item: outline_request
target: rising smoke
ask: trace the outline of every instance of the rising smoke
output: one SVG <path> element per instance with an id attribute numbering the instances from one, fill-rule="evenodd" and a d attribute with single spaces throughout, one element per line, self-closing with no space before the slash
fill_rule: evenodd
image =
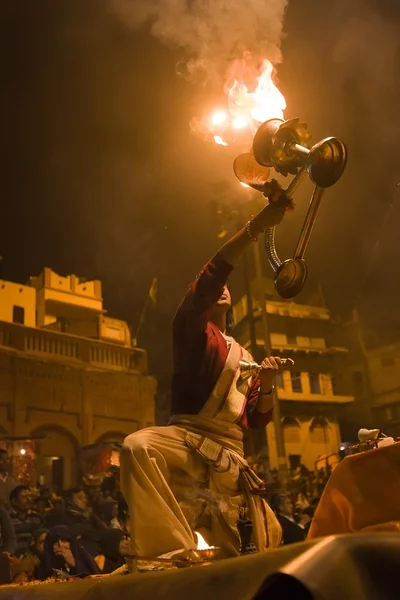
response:
<path id="1" fill-rule="evenodd" d="M 136 28 L 148 24 L 153 35 L 169 46 L 184 50 L 185 58 L 178 66 L 178 72 L 192 79 L 219 82 L 224 75 L 228 63 L 239 56 L 245 50 L 249 50 L 256 56 L 261 54 L 275 65 L 281 61 L 280 45 L 283 29 L 283 22 L 288 0 L 190 0 L 111 0 L 113 8 L 126 26 Z"/>

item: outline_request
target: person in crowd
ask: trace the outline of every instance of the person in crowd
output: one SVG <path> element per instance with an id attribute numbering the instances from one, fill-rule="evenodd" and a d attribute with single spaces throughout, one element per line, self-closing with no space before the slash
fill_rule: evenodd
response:
<path id="1" fill-rule="evenodd" d="M 46 521 L 47 526 L 51 528 L 56 525 L 63 525 L 67 526 L 73 535 L 78 536 L 82 535 L 83 531 L 90 529 L 103 529 L 106 527 L 98 516 L 90 512 L 87 496 L 82 488 L 73 488 L 66 491 L 64 495 L 65 501 L 65 511 L 54 511 L 48 514 Z"/>
<path id="2" fill-rule="evenodd" d="M 94 474 L 90 473 L 85 475 L 82 477 L 83 489 L 87 497 L 89 506 L 91 511 L 99 517 L 101 518 L 101 506 L 103 499 L 103 495 L 101 490 L 101 486 L 104 479 L 104 475 Z"/>
<path id="3" fill-rule="evenodd" d="M 118 521 L 119 509 L 118 502 L 111 498 L 103 501 L 100 508 L 100 515 L 103 522 L 107 527 L 118 528 L 120 529 Z"/>
<path id="4" fill-rule="evenodd" d="M 33 532 L 29 544 L 29 549 L 27 554 L 27 558 L 31 561 L 33 568 L 33 579 L 39 579 L 38 572 L 43 557 L 44 551 L 44 546 L 46 538 L 49 532 L 46 528 L 39 528 Z"/>
<path id="5" fill-rule="evenodd" d="M 118 504 L 118 516 L 112 519 L 110 525 L 113 528 L 120 529 L 129 535 L 130 527 L 130 520 L 129 511 L 127 503 L 122 496 Z"/>
<path id="6" fill-rule="evenodd" d="M 118 501 L 121 497 L 120 484 L 120 476 L 119 469 L 115 467 L 112 467 L 110 474 L 105 478 L 101 486 L 101 491 L 104 498 L 107 499 L 111 498 Z"/>
<path id="7" fill-rule="evenodd" d="M 2 507 L 9 511 L 11 510 L 10 501 L 10 494 L 13 488 L 17 486 L 17 482 L 14 477 L 10 474 L 10 459 L 8 453 L 5 449 L 0 449 L 0 507 Z"/>
<path id="8" fill-rule="evenodd" d="M 39 569 L 43 555 L 45 538 L 49 532 L 45 529 L 41 528 L 34 531 L 29 542 L 29 548 L 27 553 L 18 559 L 15 556 L 11 564 L 13 583 L 24 583 L 30 581 L 37 580 L 39 577 Z"/>
<path id="9" fill-rule="evenodd" d="M 10 517 L 6 510 L 2 507 L 0 507 L 0 551 L 4 553 L 14 554 L 16 547 L 16 542 L 14 530 L 11 521 Z"/>
<path id="10" fill-rule="evenodd" d="M 103 530 L 95 529 L 91 528 L 83 531 L 82 535 L 79 539 L 80 544 L 81 544 L 94 560 L 100 571 L 103 571 L 105 561 L 105 557 L 102 553 L 101 545 L 100 543 Z"/>
<path id="11" fill-rule="evenodd" d="M 15 532 L 16 542 L 16 548 L 15 553 L 17 557 L 25 554 L 28 550 L 32 533 L 42 525 L 42 520 L 38 513 L 32 510 L 32 502 L 31 487 L 24 485 L 19 485 L 12 490 L 10 494 L 10 502 L 12 509 L 10 516 L 11 523 Z"/>
<path id="12" fill-rule="evenodd" d="M 55 509 L 55 505 L 52 500 L 51 493 L 50 489 L 46 487 L 40 487 L 39 490 L 39 495 L 36 501 L 36 508 L 38 513 L 43 516 L 47 514 L 51 511 Z"/>
<path id="13" fill-rule="evenodd" d="M 310 504 L 307 497 L 306 491 L 304 489 L 297 494 L 296 503 L 296 509 L 300 512 L 304 511 L 304 510 L 310 506 Z"/>
<path id="14" fill-rule="evenodd" d="M 79 542 L 70 532 L 66 526 L 61 525 L 52 528 L 49 532 L 45 540 L 44 545 L 43 557 L 38 570 L 39 579 L 44 580 L 54 576 L 54 571 L 62 571 L 70 575 L 80 575 L 78 576 L 99 574 L 100 570 L 91 556 Z"/>
<path id="15" fill-rule="evenodd" d="M 277 517 L 282 529 L 282 543 L 286 545 L 293 543 L 300 542 L 305 540 L 305 529 L 296 522 L 293 513 L 293 504 L 289 496 L 281 494 L 278 494 L 273 501 L 276 511 Z"/>
<path id="16" fill-rule="evenodd" d="M 105 574 L 111 573 L 125 564 L 125 560 L 129 552 L 129 536 L 119 529 L 109 529 L 102 532 L 100 546 L 105 559 L 102 571 Z"/>
<path id="17" fill-rule="evenodd" d="M 314 509 L 310 506 L 303 510 L 299 518 L 299 525 L 304 528 L 305 535 L 305 539 L 306 538 L 311 525 L 312 519 L 314 515 Z"/>

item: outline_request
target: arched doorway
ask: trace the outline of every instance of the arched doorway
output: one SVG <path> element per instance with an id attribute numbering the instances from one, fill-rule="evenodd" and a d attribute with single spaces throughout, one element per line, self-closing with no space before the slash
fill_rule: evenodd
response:
<path id="1" fill-rule="evenodd" d="M 315 462 L 320 456 L 331 454 L 331 431 L 329 423 L 325 417 L 319 416 L 314 418 L 311 422 L 309 430 L 309 437 Z"/>
<path id="2" fill-rule="evenodd" d="M 77 461 L 79 445 L 77 440 L 73 434 L 63 427 L 56 424 L 46 424 L 35 429 L 31 435 L 45 434 L 45 438 L 35 442 L 36 462 L 36 471 L 38 477 L 43 476 L 45 486 L 54 487 L 60 489 L 67 489 L 76 485 L 77 479 Z"/>
<path id="3" fill-rule="evenodd" d="M 119 468 L 120 464 L 120 449 L 123 442 L 127 435 L 125 432 L 117 431 L 109 431 L 99 436 L 93 446 L 97 448 L 96 463 L 96 468 L 98 472 L 104 472 L 109 471 L 110 468 L 115 467 Z"/>

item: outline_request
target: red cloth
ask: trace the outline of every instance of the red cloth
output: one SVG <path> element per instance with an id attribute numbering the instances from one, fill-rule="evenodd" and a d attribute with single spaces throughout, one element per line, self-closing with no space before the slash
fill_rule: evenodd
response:
<path id="1" fill-rule="evenodd" d="M 210 310 L 222 295 L 223 289 L 233 268 L 216 255 L 203 269 L 197 279 L 192 284 L 177 310 L 173 325 L 173 351 L 174 369 L 172 381 L 172 400 L 171 404 L 172 414 L 198 414 L 208 399 L 225 364 L 228 354 L 228 347 L 225 339 L 216 325 L 209 321 Z M 257 412 L 255 405 L 258 397 L 259 379 L 254 377 L 249 392 L 246 410 L 238 423 L 243 429 L 265 427 L 272 419 L 272 410 L 266 413 Z"/>

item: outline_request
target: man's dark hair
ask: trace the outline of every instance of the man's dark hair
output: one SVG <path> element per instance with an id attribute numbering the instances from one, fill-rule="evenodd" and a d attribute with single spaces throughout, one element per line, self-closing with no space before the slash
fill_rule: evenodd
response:
<path id="1" fill-rule="evenodd" d="M 230 306 L 227 311 L 226 316 L 226 334 L 230 336 L 232 335 L 235 323 L 234 322 L 233 308 Z"/>
<path id="2" fill-rule="evenodd" d="M 19 485 L 12 489 L 9 497 L 10 501 L 11 504 L 17 500 L 18 500 L 19 496 L 23 491 L 30 490 L 30 486 L 24 485 Z"/>
<path id="3" fill-rule="evenodd" d="M 275 494 L 272 499 L 271 502 L 272 506 L 274 511 L 277 512 L 279 511 L 282 504 L 286 497 L 286 495 L 282 494 Z"/>

